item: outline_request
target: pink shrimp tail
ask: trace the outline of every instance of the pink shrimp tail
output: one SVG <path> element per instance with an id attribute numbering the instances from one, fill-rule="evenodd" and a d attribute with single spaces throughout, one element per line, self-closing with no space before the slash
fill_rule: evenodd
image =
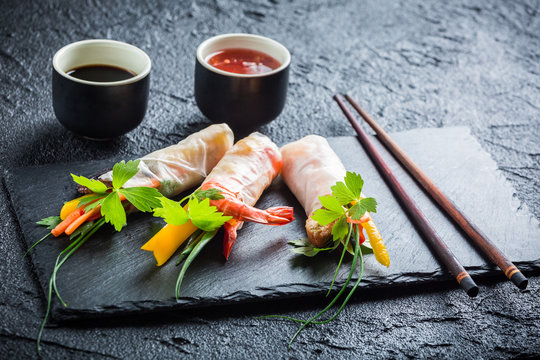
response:
<path id="1" fill-rule="evenodd" d="M 269 225 L 275 225 L 279 226 L 287 224 L 294 220 L 292 207 L 282 206 L 269 208 L 266 210 L 259 209 L 245 204 L 238 201 L 229 201 L 228 206 L 218 207 L 224 214 L 229 215 L 240 221 L 246 221 Z M 218 200 L 222 202 L 226 200 Z"/>
<path id="2" fill-rule="evenodd" d="M 227 261 L 230 254 L 232 247 L 236 240 L 237 236 L 237 230 L 242 226 L 243 222 L 235 220 L 231 220 L 224 224 L 224 231 L 225 231 L 223 239 L 223 252 Z"/>
<path id="3" fill-rule="evenodd" d="M 264 210 L 256 208 L 245 203 L 240 199 L 237 198 L 237 194 L 227 189 L 218 182 L 214 180 L 203 184 L 201 188 L 203 190 L 214 188 L 219 189 L 224 198 L 219 200 L 211 200 L 210 204 L 226 215 L 231 216 L 236 220 L 254 222 L 269 225 L 284 225 L 289 223 L 294 220 L 293 212 L 293 208 L 285 206 L 275 207 Z"/>
<path id="4" fill-rule="evenodd" d="M 294 220 L 294 208 L 287 206 L 281 206 L 277 207 L 272 207 L 265 210 L 270 216 L 267 218 L 272 220 L 267 224 L 274 225 L 279 225 L 277 226 L 288 224 Z"/>
<path id="5" fill-rule="evenodd" d="M 294 220 L 292 207 L 281 206 L 279 207 L 273 207 L 264 211 L 259 209 L 253 208 L 255 212 L 251 211 L 249 215 L 249 221 L 272 225 L 284 225 Z M 232 219 L 224 224 L 223 251 L 224 255 L 227 260 L 237 237 L 237 230 L 242 226 L 244 217 L 239 219 Z"/>
<path id="6" fill-rule="evenodd" d="M 227 198 L 220 200 L 211 200 L 210 204 L 217 207 L 217 209 L 226 215 L 231 216 L 236 220 L 253 222 L 268 225 L 284 225 L 289 223 L 294 220 L 293 212 L 293 208 L 287 206 L 273 207 L 266 210 L 259 209 L 248 205 L 236 199 Z"/>

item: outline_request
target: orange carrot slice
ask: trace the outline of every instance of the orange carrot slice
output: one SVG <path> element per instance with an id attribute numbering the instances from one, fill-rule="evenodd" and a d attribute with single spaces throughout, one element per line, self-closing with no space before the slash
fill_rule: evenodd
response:
<path id="1" fill-rule="evenodd" d="M 84 214 L 84 209 L 80 208 L 76 209 L 69 214 L 65 219 L 52 230 L 51 231 L 52 235 L 56 237 L 60 236 L 66 230 L 68 226 L 76 220 L 82 215 Z"/>
<path id="2" fill-rule="evenodd" d="M 65 231 L 66 235 L 71 235 L 77 228 L 81 226 L 84 222 L 94 220 L 100 217 L 101 217 L 101 211 L 100 213 L 101 205 L 99 205 L 94 208 L 78 218 L 74 221 L 67 227 Z M 123 194 L 119 194 L 120 201 L 125 201 L 126 199 L 124 195 Z"/>
<path id="3" fill-rule="evenodd" d="M 92 216 L 97 212 L 100 211 L 101 206 L 96 206 L 96 207 L 79 217 L 75 220 L 67 227 L 65 231 L 66 235 L 70 235 L 80 226 Z"/>

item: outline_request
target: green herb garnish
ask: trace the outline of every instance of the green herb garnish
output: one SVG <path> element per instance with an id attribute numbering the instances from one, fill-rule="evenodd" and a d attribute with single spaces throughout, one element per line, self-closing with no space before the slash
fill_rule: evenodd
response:
<path id="1" fill-rule="evenodd" d="M 101 214 L 105 219 L 105 221 L 111 224 L 117 231 L 121 231 L 122 227 L 126 225 L 126 213 L 119 196 L 121 195 L 141 212 L 149 212 L 161 205 L 160 199 L 162 196 L 157 189 L 146 187 L 142 187 L 122 188 L 123 185 L 137 173 L 140 160 L 126 162 L 122 161 L 114 165 L 112 187 L 108 187 L 100 181 L 92 180 L 82 176 L 78 176 L 71 174 L 74 181 L 78 184 L 86 187 L 96 194 L 88 198 L 82 199 L 86 205 L 91 201 L 98 200 L 84 207 L 86 211 L 89 211 L 101 204 Z"/>
<path id="2" fill-rule="evenodd" d="M 44 226 L 46 226 L 47 229 L 51 230 L 55 228 L 62 220 L 61 220 L 60 216 L 52 216 L 43 219 L 37 222 L 36 223 L 36 224 Z M 51 233 L 50 232 L 37 241 L 27 250 L 23 256 L 23 258 L 35 247 L 51 235 Z"/>
<path id="3" fill-rule="evenodd" d="M 72 241 L 57 257 L 49 282 L 47 305 L 46 312 L 37 337 L 37 351 L 40 355 L 40 340 L 50 312 L 53 291 L 61 303 L 65 306 L 67 305 L 60 295 L 56 283 L 56 277 L 59 270 L 74 252 L 78 249 L 100 228 L 106 223 L 110 223 L 119 232 L 126 224 L 126 212 L 121 197 L 140 211 L 149 212 L 161 204 L 162 195 L 155 188 L 144 187 L 122 188 L 123 185 L 137 173 L 139 160 L 126 162 L 122 161 L 114 165 L 112 187 L 108 187 L 103 183 L 97 180 L 89 179 L 83 176 L 71 175 L 75 183 L 86 187 L 95 194 L 80 199 L 77 209 L 84 206 L 85 214 L 101 205 L 100 213 L 102 217 L 96 220 L 86 222 L 79 226 L 68 238 Z M 37 224 L 45 226 L 50 230 L 54 229 L 62 220 L 57 215 L 40 220 Z M 30 247 L 27 253 L 51 234 L 50 232 Z"/>
<path id="4" fill-rule="evenodd" d="M 347 220 L 347 216 L 354 220 L 360 220 L 366 212 L 376 212 L 377 201 L 373 198 L 362 198 L 361 193 L 364 182 L 360 175 L 353 172 L 347 172 L 343 182 L 339 181 L 335 185 L 331 187 L 332 195 L 319 196 L 319 200 L 324 208 L 316 210 L 312 215 L 312 219 L 316 221 L 323 227 L 335 221 L 332 231 L 334 241 L 338 241 L 342 239 L 346 236 L 348 231 Z"/>
<path id="5" fill-rule="evenodd" d="M 203 231 L 201 230 L 196 230 L 185 242 L 181 252 L 177 259 L 176 264 L 176 266 L 180 265 L 187 257 L 191 252 L 198 241 L 200 236 Z"/>
<path id="6" fill-rule="evenodd" d="M 60 216 L 52 216 L 43 219 L 37 222 L 36 223 L 36 224 L 44 226 L 46 226 L 47 229 L 51 230 L 55 228 L 62 220 L 61 220 Z"/>
<path id="7" fill-rule="evenodd" d="M 318 197 L 324 208 L 316 210 L 311 217 L 321 226 L 326 226 L 333 223 L 331 232 L 332 236 L 332 242 L 328 247 L 320 248 L 315 247 L 306 239 L 292 241 L 288 243 L 294 246 L 293 252 L 312 257 L 323 251 L 333 251 L 342 243 L 343 249 L 327 295 L 331 292 L 346 252 L 350 252 L 354 257 L 346 280 L 338 292 L 326 307 L 318 313 L 307 320 L 298 319 L 286 316 L 278 315 L 264 316 L 260 318 L 279 318 L 303 323 L 288 343 L 289 348 L 295 339 L 305 327 L 311 324 L 323 324 L 331 321 L 339 315 L 357 288 L 363 276 L 363 255 L 373 253 L 373 249 L 363 245 L 364 238 L 361 225 L 355 222 L 359 220 L 368 212 L 376 212 L 377 201 L 373 198 L 362 198 L 361 194 L 364 182 L 360 175 L 353 172 L 347 172 L 343 182 L 339 180 L 331 189 L 333 194 Z M 325 320 L 317 320 L 323 315 L 338 301 L 346 290 L 357 267 L 358 259 L 360 257 L 360 273 L 358 278 L 335 314 Z"/>
<path id="8" fill-rule="evenodd" d="M 184 262 L 176 283 L 176 298 L 178 301 L 181 284 L 184 276 L 189 266 L 201 251 L 215 236 L 219 228 L 223 226 L 225 222 L 231 220 L 232 216 L 225 216 L 222 212 L 218 212 L 216 207 L 210 205 L 210 200 L 219 200 L 225 198 L 218 189 L 212 188 L 205 190 L 196 190 L 196 191 L 177 202 L 166 198 L 161 198 L 161 207 L 154 209 L 154 216 L 163 218 L 166 223 L 173 225 L 181 225 L 191 221 L 193 225 L 200 229 L 190 236 L 176 263 L 177 266 Z M 187 204 L 187 210 L 183 207 Z"/>
<path id="9" fill-rule="evenodd" d="M 161 198 L 161 207 L 154 208 L 154 216 L 163 218 L 166 223 L 174 225 L 181 225 L 186 223 L 190 220 L 198 228 L 204 231 L 212 231 L 221 227 L 226 222 L 233 218 L 230 216 L 225 216 L 222 212 L 218 212 L 216 207 L 210 205 L 209 201 L 223 199 L 224 197 L 220 194 L 213 194 L 218 189 L 211 189 L 203 191 L 198 190 L 178 202 L 165 198 Z M 187 202 L 187 212 L 182 204 Z M 211 194 L 212 198 L 204 197 L 207 194 Z"/>
<path id="10" fill-rule="evenodd" d="M 212 231 L 206 231 L 202 232 L 196 240 L 191 249 L 182 267 L 177 280 L 176 285 L 175 291 L 177 301 L 179 298 L 179 294 L 182 281 L 185 274 L 189 266 L 192 262 L 206 245 L 214 238 L 218 231 L 217 229 Z"/>

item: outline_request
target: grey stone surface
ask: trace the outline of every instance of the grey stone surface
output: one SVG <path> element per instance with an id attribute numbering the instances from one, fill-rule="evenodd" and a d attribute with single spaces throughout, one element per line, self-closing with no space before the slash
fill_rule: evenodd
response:
<path id="1" fill-rule="evenodd" d="M 432 2 L 356 1 L 350 2 L 302 1 L 291 3 L 283 1 L 144 2 L 96 1 L 76 2 L 45 1 L 35 2 L 3 1 L 0 16 L 0 166 L 3 172 L 18 166 L 136 156 L 174 142 L 207 124 L 196 108 L 193 98 L 194 51 L 198 43 L 215 34 L 238 31 L 264 34 L 282 42 L 291 50 L 293 59 L 288 102 L 282 116 L 261 130 L 281 144 L 312 132 L 326 136 L 351 135 L 351 129 L 330 97 L 335 91 L 350 92 L 388 131 L 467 125 L 516 189 L 515 200 L 528 206 L 536 218 L 540 218 L 539 178 L 540 134 L 540 5 L 538 1 L 472 1 Z M 361 293 L 335 323 L 307 329 L 289 352 L 285 345 L 296 324 L 254 320 L 255 316 L 276 312 L 306 318 L 326 302 L 319 298 L 182 312 L 164 317 L 154 316 L 83 323 L 47 329 L 44 338 L 44 353 L 47 358 L 175 358 L 180 357 L 257 358 L 352 358 L 364 356 L 368 358 L 537 358 L 540 354 L 538 277 L 532 277 L 528 290 L 521 292 L 507 281 L 482 282 L 480 297 L 471 300 L 451 283 L 431 288 Z M 153 60 L 150 108 L 140 128 L 109 143 L 92 143 L 69 134 L 55 119 L 51 107 L 50 62 L 55 51 L 66 43 L 87 38 L 110 38 L 130 42 L 146 50 Z M 40 290 L 29 261 L 22 259 L 23 240 L 5 189 L 2 185 L 0 207 L 1 220 L 0 355 L 5 358 L 34 358 L 34 339 L 44 310 Z"/>

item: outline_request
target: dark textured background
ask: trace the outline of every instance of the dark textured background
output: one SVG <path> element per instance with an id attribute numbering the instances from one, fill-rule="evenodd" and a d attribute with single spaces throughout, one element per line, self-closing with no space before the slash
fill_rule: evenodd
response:
<path id="1" fill-rule="evenodd" d="M 540 3 L 536 1 L 454 1 L 448 4 L 418 1 L 304 1 L 291 3 L 283 1 L 145 2 L 94 1 L 80 2 L 34 2 L 2 1 L 0 16 L 0 166 L 3 171 L 17 166 L 140 155 L 177 141 L 206 124 L 193 101 L 194 48 L 204 39 L 219 33 L 248 32 L 271 36 L 289 48 L 293 57 L 288 104 L 279 119 L 260 130 L 280 144 L 310 133 L 326 135 L 348 135 L 352 132 L 330 96 L 337 91 L 349 91 L 390 131 L 427 127 L 467 125 L 517 190 L 516 197 L 540 219 L 539 179 L 540 175 Z M 118 319 L 46 329 L 43 341 L 45 357 L 147 358 L 206 357 L 352 357 L 533 358 L 540 355 L 540 318 L 538 277 L 534 277 L 524 293 L 506 281 L 483 284 L 479 297 L 471 300 L 451 283 L 429 289 L 371 292 L 359 295 L 336 322 L 307 330 L 288 353 L 285 344 L 297 325 L 255 320 L 254 316 L 276 312 L 305 318 L 325 302 L 320 298 L 236 307 L 211 308 L 164 317 L 150 316 L 134 319 Z M 153 60 L 150 108 L 140 128 L 109 143 L 93 143 L 73 136 L 58 124 L 51 109 L 50 64 L 54 52 L 64 44 L 88 38 L 110 38 L 130 42 L 144 49 Z M 0 205 L 0 279 L 0 357 L 34 357 L 34 339 L 44 311 L 41 295 L 29 261 L 21 259 L 25 247 L 3 184 Z"/>

